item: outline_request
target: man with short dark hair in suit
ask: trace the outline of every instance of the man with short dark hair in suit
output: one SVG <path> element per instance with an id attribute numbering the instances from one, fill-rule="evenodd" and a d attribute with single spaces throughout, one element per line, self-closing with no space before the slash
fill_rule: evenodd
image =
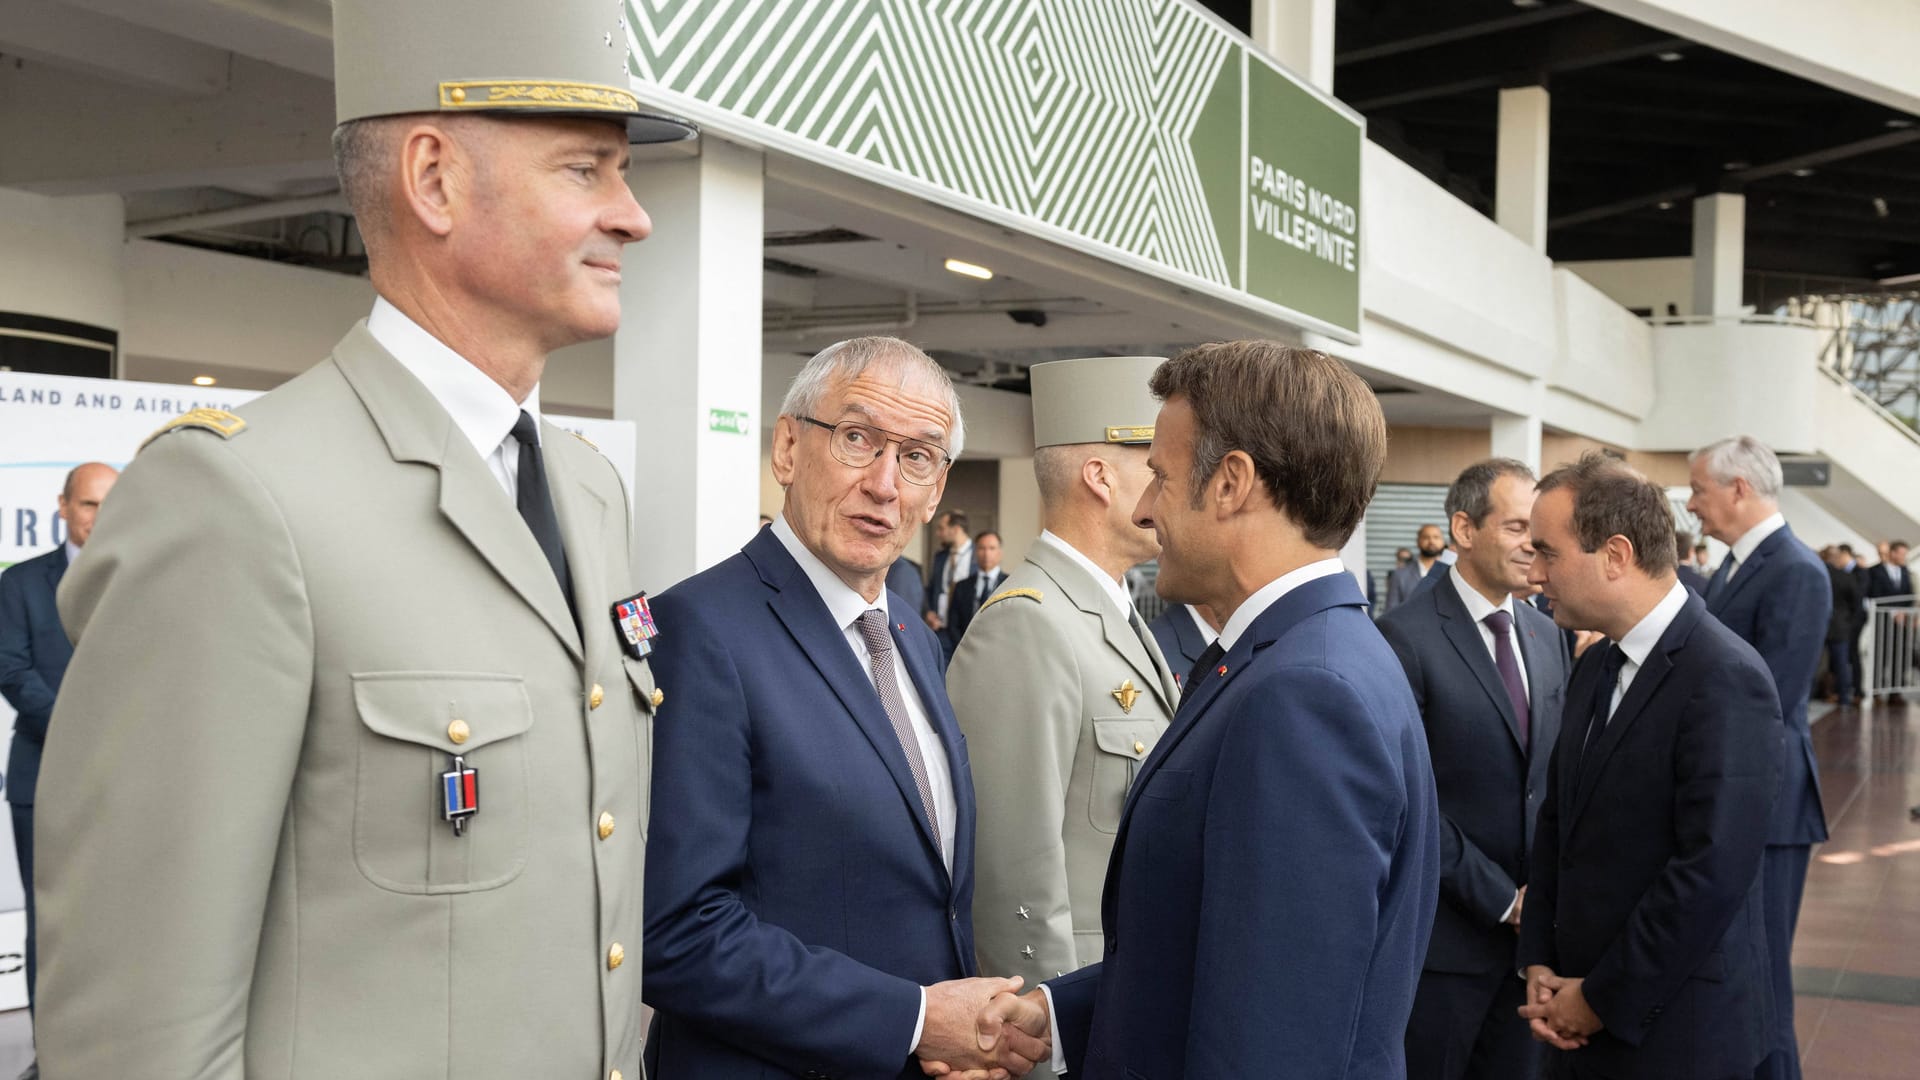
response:
<path id="1" fill-rule="evenodd" d="M 1366 611 L 1361 589 L 1337 556 L 1361 519 L 1385 460 L 1386 423 L 1370 390 L 1344 363 L 1318 352 L 1265 342 L 1235 342 L 1191 348 L 1157 370 L 1150 385 L 1161 401 L 1150 459 L 1154 477 L 1135 512 L 1135 523 L 1155 530 L 1162 547 L 1157 590 L 1170 602 L 1207 603 L 1227 621 L 1190 676 L 1175 721 L 1140 768 L 1118 826 L 1103 899 L 1104 958 L 1024 996 L 1000 995 L 981 1022 L 989 1036 L 1003 1019 L 1030 1033 L 1058 1020 L 1054 1065 L 1075 1080 L 1224 1080 L 1258 1076 L 1385 1078 L 1405 1075 L 1404 1032 L 1431 926 L 1439 879 L 1438 813 L 1426 743 L 1406 679 Z"/>
<path id="2" fill-rule="evenodd" d="M 1382 615 L 1392 610 L 1412 595 L 1436 567 L 1445 568 L 1443 556 L 1447 553 L 1446 538 L 1439 524 L 1427 523 L 1419 527 L 1416 540 L 1417 556 L 1398 566 L 1388 574 L 1387 596 L 1381 610 Z"/>
<path id="3" fill-rule="evenodd" d="M 964 438 L 958 398 L 940 366 L 906 341 L 863 337 L 831 346 L 808 361 L 789 390 L 773 435 L 772 472 L 785 491 L 782 514 L 734 556 L 662 593 L 651 605 L 661 628 L 652 660 L 673 692 L 653 726 L 655 799 L 646 876 L 645 1000 L 658 1011 L 647 1045 L 647 1075 L 658 1080 L 765 1080 L 772 1077 L 920 1078 L 916 1056 L 971 1069 L 1003 1064 L 1021 1076 L 1046 1053 L 1044 1040 L 1026 1040 L 1020 1061 L 992 1061 L 977 1043 L 975 1020 L 992 994 L 1021 981 L 977 978 L 972 925 L 974 804 L 967 753 L 944 688 L 939 649 L 930 629 L 889 597 L 884 578 L 915 529 L 931 518 Z"/>
<path id="4" fill-rule="evenodd" d="M 948 604 L 954 586 L 975 571 L 975 564 L 968 515 L 959 509 L 940 513 L 933 525 L 934 537 L 938 547 L 932 557 L 924 595 L 923 620 L 937 633 L 946 657 L 950 658 L 957 643 L 957 636 L 950 634 Z"/>
<path id="5" fill-rule="evenodd" d="M 1535 832 L 1520 950 L 1529 1003 L 1521 1009 L 1536 1037 L 1554 1047 L 1551 1075 L 1566 1079 L 1731 1080 L 1748 1076 L 1772 1046 L 1772 1007 L 1760 871 L 1785 739 L 1772 682 L 1755 651 L 1712 617 L 1675 578 L 1672 517 L 1663 489 L 1597 451 L 1543 478 L 1531 517 L 1535 559 L 1530 577 L 1552 598 L 1560 625 L 1598 628 L 1612 643 L 1591 647 L 1575 668 L 1567 693 L 1566 723 L 1550 765 L 1548 793 Z"/>
<path id="6" fill-rule="evenodd" d="M 1869 571 L 1868 598 L 1882 600 L 1915 596 L 1915 587 L 1908 568 L 1909 544 L 1903 540 L 1887 542 L 1881 562 Z M 1899 663 L 1891 648 L 1876 647 L 1876 686 L 1883 686 L 1895 681 L 1906 665 Z M 1912 615 L 1905 611 L 1894 611 L 1890 617 L 1892 625 L 1905 627 Z M 1895 601 L 1890 607 L 1913 608 L 1912 599 L 1903 602 Z M 1889 696 L 1891 704 L 1905 701 L 1901 694 L 1896 693 Z"/>
<path id="7" fill-rule="evenodd" d="M 1691 534 L 1682 531 L 1675 534 L 1675 542 L 1678 560 L 1676 574 L 1681 583 L 1696 595 L 1704 596 L 1709 580 L 1692 563 L 1693 547 Z"/>
<path id="8" fill-rule="evenodd" d="M 1460 558 L 1440 579 L 1380 620 L 1379 627 L 1404 668 L 1425 726 L 1442 819 L 1440 900 L 1405 1040 L 1410 1080 L 1462 1080 L 1483 1077 L 1523 1080 L 1539 1076 L 1545 1053 L 1516 1011 L 1526 1001 L 1515 963 L 1534 822 L 1547 786 L 1546 768 L 1557 736 L 1570 660 L 1565 639 L 1550 617 L 1513 597 L 1530 589 L 1526 578 L 1533 558 L 1529 517 L 1534 499 L 1532 471 L 1516 460 L 1494 459 L 1469 466 L 1454 482 L 1445 501 Z"/>
<path id="9" fill-rule="evenodd" d="M 107 464 L 95 462 L 79 465 L 68 473 L 57 503 L 59 517 L 65 524 L 66 538 L 62 546 L 11 567 L 0 576 L 0 693 L 16 711 L 13 742 L 5 775 L 5 795 L 11 809 L 15 850 L 25 902 L 26 926 L 24 957 L 29 1009 L 33 1007 L 37 960 L 33 874 L 33 810 L 41 756 L 57 693 L 73 651 L 56 608 L 56 589 L 66 570 L 81 556 L 101 504 L 119 475 Z"/>
<path id="10" fill-rule="evenodd" d="M 1689 510 L 1699 518 L 1704 532 L 1732 549 L 1705 592 L 1706 610 L 1760 653 L 1770 673 L 1784 726 L 1785 749 L 1781 786 L 1768 830 L 1765 867 L 1766 915 L 1775 1011 L 1773 1051 L 1755 1077 L 1794 1080 L 1801 1076 L 1795 1028 L 1791 951 L 1812 845 L 1828 839 L 1807 712 L 1813 681 L 1829 628 L 1833 599 L 1831 579 L 1819 557 L 1795 536 L 1777 507 L 1784 474 L 1772 450 L 1747 435 L 1717 441 L 1691 454 Z"/>
<path id="11" fill-rule="evenodd" d="M 1863 609 L 1864 600 L 1857 576 L 1852 573 L 1846 553 L 1837 546 L 1821 550 L 1820 556 L 1827 565 L 1830 578 L 1833 604 L 1826 639 L 1827 668 L 1833 682 L 1831 699 L 1843 708 L 1852 706 L 1855 700 L 1857 671 L 1852 665 L 1850 649 Z"/>
<path id="12" fill-rule="evenodd" d="M 978 610 L 993 594 L 1007 575 L 1001 570 L 1002 552 L 1001 538 L 997 532 L 986 530 L 974 537 L 973 548 L 976 570 L 956 584 L 949 596 L 947 628 L 956 648 Z"/>

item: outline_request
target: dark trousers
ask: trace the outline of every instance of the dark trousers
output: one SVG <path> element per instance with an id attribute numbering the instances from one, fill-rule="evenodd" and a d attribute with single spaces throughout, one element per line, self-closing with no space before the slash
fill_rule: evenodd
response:
<path id="1" fill-rule="evenodd" d="M 24 955 L 30 1016 L 36 1000 L 36 924 L 33 882 L 33 805 L 9 804 L 18 866 L 25 899 L 26 929 Z"/>
<path id="2" fill-rule="evenodd" d="M 1535 1080 L 1542 1076 L 1546 1047 L 1532 1038 L 1527 1022 L 1516 1011 L 1525 1003 L 1525 983 L 1511 971 L 1480 974 L 1462 974 L 1422 971 L 1406 1036 L 1407 1080 Z"/>
<path id="3" fill-rule="evenodd" d="M 1619 1074 L 1599 1072 L 1587 1067 L 1581 1062 L 1578 1051 L 1570 1052 L 1550 1051 L 1550 1069 L 1547 1074 L 1553 1080 L 1616 1080 Z M 1718 1078 L 1718 1080 L 1744 1080 L 1744 1078 Z M 1702 1077 L 1698 1080 L 1715 1080 L 1715 1078 Z"/>
<path id="4" fill-rule="evenodd" d="M 1764 917 L 1769 951 L 1770 976 L 1775 1004 L 1775 1026 L 1772 1050 L 1755 1070 L 1757 1080 L 1801 1080 L 1794 1020 L 1794 996 L 1791 958 L 1792 944 L 1809 864 L 1810 845 L 1769 845 L 1766 849 L 1762 870 L 1765 899 Z"/>
<path id="5" fill-rule="evenodd" d="M 1854 626 L 1852 635 L 1849 642 L 1849 659 L 1856 682 L 1856 693 L 1860 692 L 1859 680 L 1864 679 L 1865 675 L 1861 653 L 1861 639 L 1866 629 L 1866 621 L 1863 617 Z"/>
<path id="6" fill-rule="evenodd" d="M 1852 664 L 1851 653 L 1853 646 L 1845 639 L 1829 640 L 1826 645 L 1829 671 L 1833 679 L 1834 691 L 1840 704 L 1844 705 L 1852 703 L 1855 691 L 1855 669 Z"/>

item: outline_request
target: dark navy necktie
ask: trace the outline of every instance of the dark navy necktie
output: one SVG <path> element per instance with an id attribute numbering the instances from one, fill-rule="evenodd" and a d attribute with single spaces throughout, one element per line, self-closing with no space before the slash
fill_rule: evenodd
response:
<path id="1" fill-rule="evenodd" d="M 1706 596 L 1702 598 L 1710 604 L 1726 589 L 1737 564 L 1737 559 L 1730 550 L 1723 562 L 1709 583 Z"/>
<path id="2" fill-rule="evenodd" d="M 1513 623 L 1513 614 L 1503 610 L 1496 610 L 1487 615 L 1483 620 L 1493 633 L 1495 663 L 1516 718 L 1521 745 L 1524 749 L 1530 741 L 1530 705 L 1519 663 L 1509 636 Z"/>
<path id="3" fill-rule="evenodd" d="M 529 413 L 522 410 L 510 433 L 520 444 L 516 482 L 516 506 L 551 567 L 570 609 L 573 603 L 569 569 L 548 481 L 536 423 Z"/>
<path id="4" fill-rule="evenodd" d="M 1187 675 L 1183 688 L 1184 692 L 1190 693 L 1194 687 L 1198 686 L 1208 671 L 1214 668 L 1224 656 L 1225 651 L 1216 638 L 1203 652 Z"/>
<path id="5" fill-rule="evenodd" d="M 1606 727 L 1612 707 L 1613 695 L 1626 659 L 1624 652 L 1617 644 L 1609 643 L 1603 658 L 1601 674 L 1589 715 L 1589 720 L 1582 750 L 1581 762 L 1583 767 L 1585 757 Z"/>

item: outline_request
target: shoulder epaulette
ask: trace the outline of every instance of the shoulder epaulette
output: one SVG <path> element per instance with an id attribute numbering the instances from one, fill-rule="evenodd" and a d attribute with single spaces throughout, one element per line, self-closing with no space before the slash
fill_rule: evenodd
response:
<path id="1" fill-rule="evenodd" d="M 597 445 L 580 433 L 569 430 L 570 434 L 597 452 L 599 451 Z"/>
<path id="2" fill-rule="evenodd" d="M 1029 588 L 1014 588 L 1000 591 L 988 599 L 980 608 L 981 612 L 1003 600 L 1016 597 L 1024 597 L 1029 598 L 1040 604 L 1044 599 L 1041 590 Z"/>
<path id="3" fill-rule="evenodd" d="M 162 436 L 176 430 L 186 428 L 197 428 L 213 432 L 224 439 L 230 439 L 246 429 L 247 421 L 232 413 L 224 410 L 205 408 L 196 408 L 171 420 L 149 435 L 141 444 L 141 449 Z"/>

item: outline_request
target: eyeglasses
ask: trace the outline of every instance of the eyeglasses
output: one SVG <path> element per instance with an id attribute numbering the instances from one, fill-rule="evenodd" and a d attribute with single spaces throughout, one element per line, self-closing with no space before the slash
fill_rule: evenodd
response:
<path id="1" fill-rule="evenodd" d="M 934 444 L 888 432 L 853 420 L 830 424 L 808 416 L 798 416 L 799 421 L 830 431 L 830 451 L 839 462 L 854 468 L 866 468 L 877 461 L 890 443 L 899 445 L 898 460 L 901 477 L 915 485 L 931 485 L 952 459 L 946 450 Z"/>

